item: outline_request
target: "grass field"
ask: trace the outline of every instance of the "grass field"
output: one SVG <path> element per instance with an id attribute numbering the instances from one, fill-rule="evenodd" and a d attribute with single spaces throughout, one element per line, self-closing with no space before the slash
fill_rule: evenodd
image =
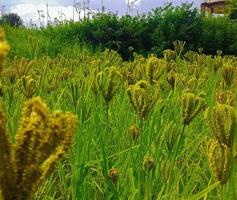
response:
<path id="1" fill-rule="evenodd" d="M 174 50 L 165 50 L 163 58 L 157 58 L 151 54 L 147 59 L 136 54 L 133 61 L 123 61 L 115 51 L 108 50 L 96 55 L 86 51 L 81 51 L 75 59 L 67 56 L 60 56 L 53 58 L 46 56 L 29 60 L 21 57 L 10 59 L 1 60 L 2 65 L 0 95 L 0 100 L 6 117 L 6 125 L 11 143 L 16 143 L 15 136 L 22 125 L 21 113 L 25 102 L 34 97 L 40 96 L 52 112 L 56 110 L 69 111 L 75 114 L 79 120 L 75 129 L 72 143 L 65 156 L 58 160 L 54 169 L 39 185 L 34 185 L 33 199 L 62 199 L 86 199 L 117 199 L 121 200 L 180 199 L 194 200 L 201 199 L 225 199 L 232 200 L 236 199 L 237 188 L 235 184 L 236 176 L 236 145 L 234 141 L 236 133 L 236 74 L 237 58 L 230 56 L 222 56 L 220 51 L 216 56 L 205 55 L 200 52 L 191 52 L 183 53 L 184 43 L 176 42 Z M 0 175 L 0 183 L 2 194 L 6 183 L 6 176 Z M 4 175 L 4 156 L 0 156 L 0 170 Z M 4 144 L 0 144 L 0 148 L 6 148 Z M 30 180 L 26 177 L 26 182 L 30 184 Z M 39 130 L 39 137 L 44 133 Z M 69 123 L 69 127 L 74 125 Z"/>

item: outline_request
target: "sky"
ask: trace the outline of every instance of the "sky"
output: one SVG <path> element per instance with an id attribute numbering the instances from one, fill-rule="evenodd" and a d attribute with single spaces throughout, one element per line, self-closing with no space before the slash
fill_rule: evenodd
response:
<path id="1" fill-rule="evenodd" d="M 35 0 L 0 0 L 0 10 L 3 6 L 7 6 L 4 8 L 4 12 L 13 12 L 19 14 L 27 25 L 31 21 L 37 24 L 39 23 L 39 14 L 36 10 L 43 10 L 40 14 L 45 16 L 45 18 L 40 17 L 42 22 L 46 23 L 46 4 L 48 3 L 49 7 L 49 11 L 51 19 L 58 18 L 65 19 L 69 19 L 67 20 L 73 19 L 73 0 L 43 0 L 39 1 Z M 183 2 L 194 2 L 194 6 L 198 7 L 200 3 L 200 0 L 137 0 L 133 7 L 133 14 L 137 13 L 137 12 L 141 13 L 146 12 L 154 8 L 161 6 L 165 3 L 171 2 L 175 5 L 179 5 Z M 127 13 L 127 4 L 126 4 L 128 0 L 103 0 L 106 11 L 116 12 L 120 15 Z M 102 0 L 90 0 L 90 9 L 95 12 L 102 9 Z M 74 18 L 76 21 L 79 17 L 79 14 L 75 12 Z M 82 0 L 74 0 L 79 3 L 84 1 Z M 84 15 L 81 13 L 82 17 Z"/>

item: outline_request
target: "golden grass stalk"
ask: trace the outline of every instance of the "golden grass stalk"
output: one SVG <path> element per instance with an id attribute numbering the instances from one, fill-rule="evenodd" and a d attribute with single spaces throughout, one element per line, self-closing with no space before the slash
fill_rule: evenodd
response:
<path id="1" fill-rule="evenodd" d="M 57 160 L 65 154 L 71 144 L 74 132 L 76 128 L 77 120 L 75 116 L 70 113 L 65 113 L 57 111 L 52 114 L 50 114 L 46 105 L 42 101 L 40 97 L 36 97 L 27 101 L 24 106 L 21 119 L 21 125 L 17 134 L 16 135 L 16 141 L 14 145 L 10 144 L 7 133 L 4 120 L 3 111 L 0 112 L 0 126 L 1 134 L 0 147 L 1 151 L 0 158 L 0 188 L 3 200 L 26 200 L 31 199 L 37 188 L 47 176 L 51 173 L 55 166 Z"/>

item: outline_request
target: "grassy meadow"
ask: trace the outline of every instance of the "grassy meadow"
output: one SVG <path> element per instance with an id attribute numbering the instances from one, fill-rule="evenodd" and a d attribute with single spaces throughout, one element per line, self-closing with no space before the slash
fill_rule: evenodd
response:
<path id="1" fill-rule="evenodd" d="M 132 60 L 123 60 L 116 51 L 106 49 L 102 52 L 94 52 L 82 47 L 75 49 L 68 49 L 63 53 L 53 57 L 42 53 L 34 36 L 31 43 L 22 43 L 19 32 L 18 42 L 11 46 L 9 57 L 7 55 L 9 49 L 2 32 L 0 39 L 0 61 L 1 65 L 0 100 L 2 108 L 0 115 L 0 193 L 3 200 L 20 199 L 51 200 L 100 200 L 104 199 L 119 200 L 177 200 L 196 200 L 200 199 L 211 200 L 221 199 L 235 200 L 237 195 L 236 175 L 236 143 L 237 75 L 236 77 L 237 57 L 224 55 L 219 51 L 214 55 L 205 55 L 200 48 L 197 52 L 185 50 L 185 42 L 174 41 L 172 49 L 165 50 L 159 58 L 152 54 L 145 57 L 135 53 Z M 30 49 L 28 58 L 17 55 L 16 49 Z M 15 179 L 19 179 L 21 184 L 17 186 Z M 15 197 L 9 191 L 21 195 Z M 33 178 L 40 177 L 40 183 Z M 41 97 L 43 102 L 33 97 Z M 68 112 L 73 113 L 78 122 L 74 118 Z M 13 182 L 17 187 L 10 188 Z M 61 110 L 64 114 L 60 114 L 57 110 Z M 37 170 L 43 170 L 41 175 Z M 11 174 L 17 173 L 17 178 Z"/>

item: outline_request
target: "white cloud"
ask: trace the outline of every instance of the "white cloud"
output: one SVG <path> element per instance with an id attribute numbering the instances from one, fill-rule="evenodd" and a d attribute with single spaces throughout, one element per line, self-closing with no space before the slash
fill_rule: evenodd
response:
<path id="1" fill-rule="evenodd" d="M 140 4 L 142 0 L 133 0 L 134 4 L 136 5 Z"/>
<path id="2" fill-rule="evenodd" d="M 47 9 L 45 4 L 37 4 L 39 5 L 31 4 L 19 4 L 13 7 L 12 6 L 11 12 L 17 13 L 20 17 L 21 16 L 25 23 L 26 24 L 28 25 L 30 22 L 31 21 L 36 24 L 38 25 L 40 24 L 39 19 L 39 15 L 38 10 L 42 12 L 40 12 L 41 18 L 41 22 L 44 22 L 45 25 L 47 21 Z M 71 6 L 49 6 L 48 11 L 49 9 L 49 14 L 51 21 L 54 21 L 55 18 L 65 20 L 72 20 L 73 18 L 73 7 Z M 75 15 L 75 20 L 79 20 L 79 16 L 77 12 L 75 11 L 74 17 Z M 81 12 L 81 19 L 84 15 L 84 12 Z"/>
<path id="3" fill-rule="evenodd" d="M 45 24 L 47 19 L 46 14 L 46 3 L 49 2 L 49 11 L 52 21 L 56 16 L 58 19 L 61 12 L 65 14 L 65 19 L 69 20 L 73 18 L 73 9 L 72 4 L 73 0 L 67 1 L 69 0 L 40 0 L 42 1 L 34 0 L 9 0 L 11 1 L 0 0 L 0 5 L 2 1 L 6 2 L 10 2 L 11 6 L 7 7 L 6 9 L 19 14 L 23 19 L 26 24 L 29 24 L 31 18 L 34 23 L 39 24 L 39 18 L 37 10 L 43 10 L 42 14 L 44 13 L 45 19 L 44 17 Z M 186 0 L 161 0 L 162 1 L 156 0 L 137 0 L 130 9 L 130 14 L 136 15 L 137 11 L 142 12 L 146 12 L 161 5 L 166 2 L 172 2 L 176 5 L 180 4 L 181 2 Z M 128 0 L 104 0 L 104 4 L 106 11 L 110 11 L 114 12 L 118 11 L 119 15 L 125 14 L 128 10 L 127 5 Z M 101 0 L 90 0 L 91 3 L 90 6 L 93 10 L 101 9 Z M 77 13 L 75 11 L 75 19 L 79 18 Z M 195 6 L 199 5 L 199 1 L 195 1 Z M 81 18 L 85 15 L 81 11 Z M 81 2 L 84 0 L 76 0 L 76 2 Z M 129 0 L 130 2 L 134 2 L 136 0 Z M 189 3 L 194 0 L 187 0 Z"/>

